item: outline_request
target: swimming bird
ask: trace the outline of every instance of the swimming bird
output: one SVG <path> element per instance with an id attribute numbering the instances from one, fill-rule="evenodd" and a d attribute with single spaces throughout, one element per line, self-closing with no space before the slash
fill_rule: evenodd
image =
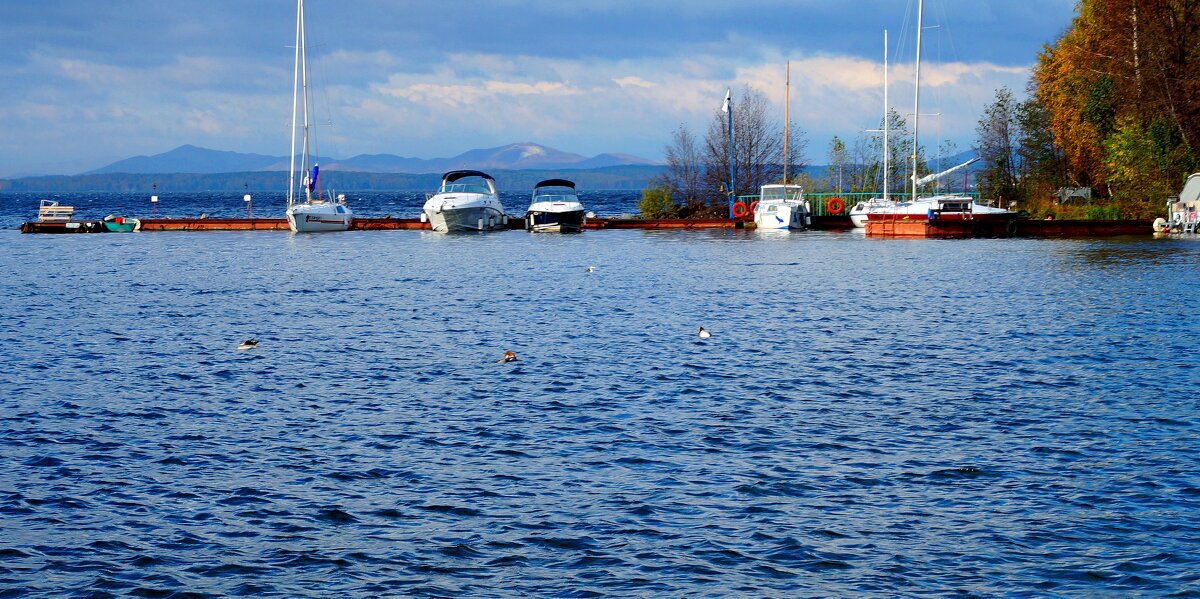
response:
<path id="1" fill-rule="evenodd" d="M 253 348 L 258 346 L 259 342 L 255 339 L 247 339 L 240 344 L 237 349 L 241 350 L 245 350 Z"/>
<path id="2" fill-rule="evenodd" d="M 711 337 L 711 333 L 702 326 L 700 326 L 698 330 L 698 336 L 702 339 L 706 339 Z"/>
<path id="3" fill-rule="evenodd" d="M 590 266 L 590 265 L 586 267 L 585 272 L 594 272 L 596 268 L 595 266 Z"/>
<path id="4" fill-rule="evenodd" d="M 513 351 L 509 350 L 503 354 L 502 359 L 498 360 L 497 363 L 504 363 L 518 360 L 517 359 L 516 355 Z"/>

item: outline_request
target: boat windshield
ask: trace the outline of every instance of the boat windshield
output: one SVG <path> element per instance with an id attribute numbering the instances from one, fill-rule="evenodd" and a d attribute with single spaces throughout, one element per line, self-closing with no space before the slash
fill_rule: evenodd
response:
<path id="1" fill-rule="evenodd" d="M 534 202 L 578 202 L 577 196 L 573 194 L 559 193 L 548 193 L 544 194 L 539 194 L 534 198 Z"/>
<path id="2" fill-rule="evenodd" d="M 760 200 L 764 201 L 771 200 L 796 200 L 802 198 L 802 189 L 798 186 L 790 186 L 786 187 L 786 198 L 784 193 L 785 187 L 781 185 L 775 185 L 773 186 L 765 186 L 761 188 L 761 193 Z"/>
<path id="3" fill-rule="evenodd" d="M 443 184 L 438 193 L 473 193 L 488 194 L 492 193 L 487 185 L 482 184 L 456 183 Z"/>

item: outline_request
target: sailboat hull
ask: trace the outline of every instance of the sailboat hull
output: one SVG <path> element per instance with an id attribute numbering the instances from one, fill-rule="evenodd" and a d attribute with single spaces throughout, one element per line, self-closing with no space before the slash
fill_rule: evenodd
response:
<path id="1" fill-rule="evenodd" d="M 340 204 L 318 203 L 320 204 L 302 204 L 294 206 L 286 211 L 286 217 L 290 230 L 297 233 L 310 232 L 332 232 L 348 230 L 353 220 L 353 215 L 348 207 Z"/>

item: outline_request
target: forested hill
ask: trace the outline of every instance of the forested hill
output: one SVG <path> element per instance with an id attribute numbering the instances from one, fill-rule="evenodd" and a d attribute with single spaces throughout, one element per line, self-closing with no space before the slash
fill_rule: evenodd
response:
<path id="1" fill-rule="evenodd" d="M 252 172 L 211 174 L 191 173 L 153 174 L 129 174 L 115 173 L 66 176 L 45 176 L 0 180 L 0 191 L 55 192 L 79 192 L 86 191 L 150 193 L 155 190 L 161 192 L 239 191 L 287 190 L 288 173 L 279 171 L 256 171 Z M 566 178 L 575 181 L 580 189 L 632 190 L 645 188 L 665 167 L 655 165 L 627 165 L 581 170 L 498 170 L 488 172 L 495 178 L 500 189 L 506 191 L 528 190 L 543 179 Z M 380 191 L 385 190 L 434 191 L 440 183 L 440 174 L 416 174 L 333 171 L 322 171 L 322 180 L 327 188 L 348 191 Z"/>

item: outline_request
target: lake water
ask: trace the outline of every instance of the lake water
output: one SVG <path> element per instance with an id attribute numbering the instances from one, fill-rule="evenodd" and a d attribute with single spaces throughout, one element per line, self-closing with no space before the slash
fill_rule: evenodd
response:
<path id="1" fill-rule="evenodd" d="M 7 272 L 0 305 L 0 596 L 693 596 L 1200 596 L 1199 342 L 1200 243 L 1195 240 L 873 240 L 854 232 L 590 231 L 574 236 L 507 232 L 448 236 L 414 230 L 296 236 L 283 232 L 150 232 L 116 235 L 21 235 L 11 227 L 36 214 L 36 196 L 0 195 L 0 246 Z M 416 216 L 421 198 L 380 195 L 354 203 L 361 216 Z M 237 216 L 241 201 L 197 195 L 159 212 Z M 110 212 L 144 215 L 115 196 L 66 199 L 96 219 Z M 635 211 L 637 194 L 595 194 L 601 215 Z M 525 208 L 516 196 L 505 199 L 511 214 Z M 261 340 L 254 350 L 235 349 L 247 337 Z M 496 363 L 506 349 L 519 361 Z"/>

